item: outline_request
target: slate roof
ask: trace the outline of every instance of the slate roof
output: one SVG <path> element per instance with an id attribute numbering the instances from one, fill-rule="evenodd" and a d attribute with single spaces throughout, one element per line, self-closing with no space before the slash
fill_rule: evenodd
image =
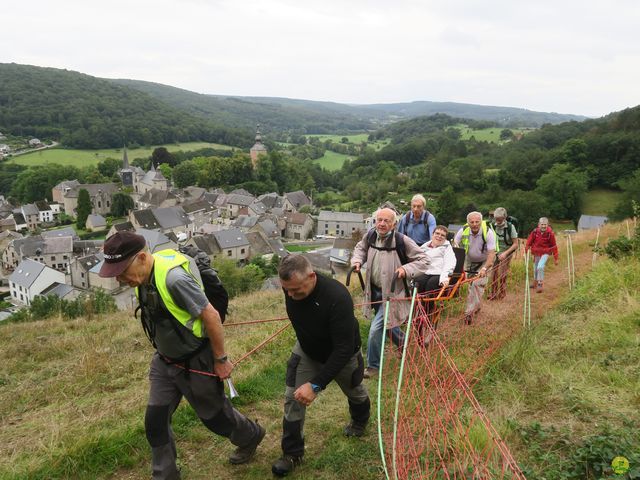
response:
<path id="1" fill-rule="evenodd" d="M 50 237 L 44 238 L 44 249 L 43 254 L 64 253 L 73 253 L 73 238 L 70 236 L 66 236 L 64 237 Z"/>
<path id="2" fill-rule="evenodd" d="M 280 237 L 280 231 L 275 223 L 269 219 L 265 219 L 257 223 L 264 231 L 268 237 Z"/>
<path id="3" fill-rule="evenodd" d="M 82 257 L 77 259 L 77 263 L 80 265 L 83 270 L 88 271 L 99 263 L 103 260 L 103 253 L 93 254 Z"/>
<path id="4" fill-rule="evenodd" d="M 146 192 L 140 197 L 139 202 L 149 204 L 157 207 L 162 204 L 165 200 L 169 199 L 170 200 L 178 198 L 175 194 L 169 191 L 152 188 Z"/>
<path id="5" fill-rule="evenodd" d="M 190 224 L 189 218 L 180 205 L 175 207 L 158 208 L 151 210 L 161 228 L 167 229 L 185 226 Z"/>
<path id="6" fill-rule="evenodd" d="M 265 204 L 261 202 L 256 201 L 247 207 L 249 211 L 255 213 L 256 215 L 260 215 L 265 213 L 267 212 L 267 208 Z"/>
<path id="7" fill-rule="evenodd" d="M 258 232 L 247 232 L 246 236 L 250 244 L 253 254 L 264 255 L 264 254 L 273 253 L 271 246 L 268 241 L 264 233 Z"/>
<path id="8" fill-rule="evenodd" d="M 13 246 L 18 256 L 32 257 L 33 256 L 40 256 L 44 250 L 44 241 L 41 235 L 35 235 L 26 237 L 22 238 L 13 240 Z"/>
<path id="9" fill-rule="evenodd" d="M 355 222 L 364 223 L 364 215 L 359 213 L 343 212 L 336 212 L 321 210 L 319 213 L 318 220 L 319 222 L 323 221 L 342 222 Z"/>
<path id="10" fill-rule="evenodd" d="M 64 298 L 67 295 L 76 289 L 71 285 L 66 284 L 62 283 L 55 282 L 49 287 L 40 293 L 43 295 L 54 295 L 60 298 Z"/>
<path id="11" fill-rule="evenodd" d="M 29 288 L 41 273 L 47 267 L 43 264 L 27 258 L 21 261 L 16 269 L 9 277 L 9 281 L 25 288 Z"/>
<path id="12" fill-rule="evenodd" d="M 302 190 L 297 191 L 285 193 L 285 196 L 293 206 L 297 209 L 303 206 L 312 204 L 310 200 Z"/>
<path id="13" fill-rule="evenodd" d="M 21 207 L 23 215 L 38 215 L 39 213 L 38 209 L 35 204 L 26 204 Z"/>
<path id="14" fill-rule="evenodd" d="M 75 186 L 70 190 L 63 195 L 68 198 L 73 198 L 78 197 L 79 191 L 83 189 L 87 190 L 90 196 L 90 197 L 94 197 L 101 191 L 104 193 L 113 194 L 118 190 L 119 186 L 114 183 L 103 183 L 99 184 L 79 184 Z"/>
<path id="15" fill-rule="evenodd" d="M 272 251 L 281 258 L 283 258 L 289 255 L 289 253 L 285 248 L 280 238 L 270 238 L 268 241 Z"/>
<path id="16" fill-rule="evenodd" d="M 87 223 L 90 223 L 89 222 L 95 227 L 103 226 L 106 227 L 107 223 L 105 218 L 101 215 L 97 214 L 90 214 L 87 218 Z"/>
<path id="17" fill-rule="evenodd" d="M 240 228 L 250 228 L 254 226 L 258 223 L 258 217 L 254 216 L 243 215 L 239 215 L 232 224 L 233 227 Z"/>
<path id="18" fill-rule="evenodd" d="M 221 250 L 214 236 L 210 234 L 203 235 L 199 235 L 192 237 L 195 244 L 199 249 L 203 251 L 209 255 L 214 255 L 221 252 Z"/>
<path id="19" fill-rule="evenodd" d="M 95 253 L 101 250 L 104 244 L 104 240 L 74 240 L 73 247 L 73 252 L 76 254 L 87 256 L 90 252 Z"/>
<path id="20" fill-rule="evenodd" d="M 39 211 L 48 211 L 52 210 L 50 206 L 46 200 L 41 200 L 43 201 L 38 201 L 34 202 L 34 204 Z"/>
<path id="21" fill-rule="evenodd" d="M 236 194 L 245 196 L 249 196 L 253 197 L 253 195 L 249 192 L 246 190 L 241 188 L 239 189 L 235 189 L 229 193 L 232 194 Z"/>
<path id="22" fill-rule="evenodd" d="M 285 219 L 287 223 L 289 223 L 299 225 L 304 225 L 309 217 L 307 214 L 295 212 L 290 212 L 285 215 Z"/>
<path id="23" fill-rule="evenodd" d="M 70 236 L 75 239 L 79 238 L 74 228 L 70 226 L 65 227 L 60 229 L 44 231 L 41 234 L 43 238 L 61 237 L 65 237 Z"/>
<path id="24" fill-rule="evenodd" d="M 151 252 L 154 253 L 155 249 L 160 245 L 163 245 L 167 243 L 171 243 L 170 239 L 163 233 L 157 231 L 140 228 L 135 232 L 138 234 L 143 236 Z"/>
<path id="25" fill-rule="evenodd" d="M 135 229 L 132 223 L 128 221 L 127 221 L 111 225 L 113 229 L 114 228 L 116 232 L 125 231 L 135 231 Z"/>
<path id="26" fill-rule="evenodd" d="M 22 225 L 27 223 L 22 213 L 14 213 L 13 217 L 16 224 L 17 225 Z"/>
<path id="27" fill-rule="evenodd" d="M 133 214 L 136 221 L 140 226 L 146 229 L 156 229 L 161 228 L 156 218 L 150 209 L 145 209 L 141 210 L 134 210 Z"/>
<path id="28" fill-rule="evenodd" d="M 216 210 L 214 203 L 203 199 L 189 203 L 184 203 L 181 205 L 185 213 L 189 214 L 201 211 L 207 212 L 211 211 Z"/>
<path id="29" fill-rule="evenodd" d="M 236 228 L 232 228 L 234 229 L 225 230 L 213 233 L 213 234 L 221 249 L 240 247 L 249 245 L 249 242 L 245 234 L 240 230 Z"/>
<path id="30" fill-rule="evenodd" d="M 249 196 L 240 194 L 227 194 L 226 204 L 239 205 L 243 206 L 247 206 L 254 202 L 255 198 L 253 196 Z"/>

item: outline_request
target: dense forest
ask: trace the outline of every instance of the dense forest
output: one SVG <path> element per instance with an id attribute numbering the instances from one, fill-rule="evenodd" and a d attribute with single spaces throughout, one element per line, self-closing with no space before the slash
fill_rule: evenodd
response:
<path id="1" fill-rule="evenodd" d="M 200 140 L 244 147 L 252 145 L 253 136 L 249 130 L 236 129 L 199 118 L 169 106 L 149 95 L 108 81 L 71 71 L 12 64 L 0 64 L 0 132 L 19 136 L 28 136 L 59 141 L 66 146 L 80 148 L 99 148 L 118 147 L 124 145 L 150 145 Z"/>

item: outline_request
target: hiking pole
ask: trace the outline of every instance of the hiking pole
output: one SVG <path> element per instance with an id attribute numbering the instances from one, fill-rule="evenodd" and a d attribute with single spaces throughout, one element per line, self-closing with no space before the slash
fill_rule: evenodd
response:
<path id="1" fill-rule="evenodd" d="M 567 267 L 569 284 L 569 288 L 571 291 L 572 287 L 571 271 L 570 250 L 570 234 L 567 234 L 566 246 L 567 248 Z"/>
<path id="2" fill-rule="evenodd" d="M 229 389 L 229 393 L 230 399 L 233 399 L 239 396 L 239 394 L 236 389 L 230 377 L 229 379 L 228 377 L 227 382 Z"/>
<path id="3" fill-rule="evenodd" d="M 594 250 L 592 258 L 592 268 L 594 267 L 596 262 L 597 256 L 597 251 L 599 239 L 600 232 L 600 228 L 597 229 L 597 234 L 594 246 Z"/>
<path id="4" fill-rule="evenodd" d="M 390 298 L 388 298 L 384 305 L 385 311 L 384 315 L 382 336 L 380 358 L 380 368 L 378 374 L 377 408 L 378 437 L 380 454 L 386 479 L 389 480 L 389 473 L 386 461 L 382 431 L 381 419 L 382 391 L 382 379 L 384 360 L 385 341 L 386 341 L 385 335 L 387 327 L 390 305 Z M 383 308 L 381 304 L 379 308 Z"/>
<path id="5" fill-rule="evenodd" d="M 575 288 L 575 282 L 576 284 L 575 277 L 575 259 L 573 250 L 573 246 L 572 237 L 571 240 L 570 244 L 571 248 L 571 276 L 572 284 Z"/>
<path id="6" fill-rule="evenodd" d="M 529 272 L 530 258 L 531 254 L 528 249 L 525 254 L 525 290 L 523 312 L 523 328 L 528 324 L 530 327 L 530 312 L 531 314 L 530 305 L 531 294 L 529 286 Z"/>
<path id="7" fill-rule="evenodd" d="M 355 267 L 352 266 L 347 273 L 346 282 L 345 281 L 346 286 L 350 286 L 351 274 L 355 271 Z M 362 276 L 361 269 L 357 271 L 358 276 L 363 292 L 365 289 L 365 284 Z"/>
<path id="8" fill-rule="evenodd" d="M 410 312 L 407 325 L 407 332 L 404 338 L 400 368 L 398 376 L 398 385 L 396 391 L 395 409 L 394 413 L 393 432 L 392 458 L 393 470 L 395 479 L 398 480 L 397 457 L 397 433 L 399 410 L 401 392 L 404 376 L 404 370 L 408 345 L 411 338 L 413 316 L 417 292 L 417 288 L 415 286 L 412 293 Z"/>

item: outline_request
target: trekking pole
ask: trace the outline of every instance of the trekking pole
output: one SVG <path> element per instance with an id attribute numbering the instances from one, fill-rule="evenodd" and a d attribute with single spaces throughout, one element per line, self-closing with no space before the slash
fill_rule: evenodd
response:
<path id="1" fill-rule="evenodd" d="M 570 242 L 571 248 L 571 266 L 572 284 L 575 288 L 575 282 L 576 284 L 575 277 L 575 259 L 573 249 L 573 243 L 571 238 L 571 244 Z"/>
<path id="2" fill-rule="evenodd" d="M 570 234 L 567 234 L 566 246 L 567 248 L 567 268 L 569 284 L 569 288 L 571 291 L 572 287 L 571 271 L 570 250 Z"/>
<path id="3" fill-rule="evenodd" d="M 348 271 L 345 284 L 348 286 L 350 285 L 351 274 L 355 271 L 355 267 L 352 266 Z M 361 270 L 358 270 L 357 272 L 360 283 L 363 291 L 365 290 L 365 284 L 362 275 Z"/>
<path id="4" fill-rule="evenodd" d="M 597 229 L 597 234 L 594 246 L 594 250 L 592 258 L 592 268 L 594 267 L 596 262 L 597 256 L 597 251 L 599 239 L 600 232 L 600 228 Z"/>
<path id="5" fill-rule="evenodd" d="M 413 289 L 412 295 L 410 312 L 407 324 L 407 332 L 404 338 L 400 368 L 398 379 L 398 383 L 396 391 L 396 396 L 394 417 L 393 430 L 392 461 L 395 480 L 398 480 L 397 459 L 397 432 L 399 409 L 401 389 L 402 388 L 405 362 L 406 358 L 407 347 L 411 338 L 413 316 L 417 292 L 417 288 L 415 286 Z"/>
<path id="6" fill-rule="evenodd" d="M 529 286 L 529 272 L 530 256 L 530 252 L 528 249 L 525 254 L 525 260 L 524 258 L 525 266 L 525 293 L 524 297 L 523 318 L 523 328 L 528 324 L 530 327 L 530 294 L 531 294 Z"/>
<path id="7" fill-rule="evenodd" d="M 378 374 L 377 408 L 378 437 L 380 454 L 386 479 L 389 480 L 389 474 L 386 462 L 383 437 L 382 432 L 381 418 L 382 390 L 382 379 L 384 360 L 385 341 L 386 341 L 385 337 L 388 321 L 390 305 L 390 299 L 389 297 L 385 303 L 385 307 L 380 356 L 380 368 Z"/>

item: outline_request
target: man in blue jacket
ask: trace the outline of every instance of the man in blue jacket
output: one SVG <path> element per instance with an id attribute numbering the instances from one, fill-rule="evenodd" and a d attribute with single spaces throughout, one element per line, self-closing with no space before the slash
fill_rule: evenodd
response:
<path id="1" fill-rule="evenodd" d="M 398 224 L 397 231 L 411 238 L 419 247 L 430 240 L 435 229 L 436 225 L 436 220 L 433 214 L 426 210 L 426 199 L 420 194 L 415 194 L 411 201 L 411 210 L 403 216 Z"/>

